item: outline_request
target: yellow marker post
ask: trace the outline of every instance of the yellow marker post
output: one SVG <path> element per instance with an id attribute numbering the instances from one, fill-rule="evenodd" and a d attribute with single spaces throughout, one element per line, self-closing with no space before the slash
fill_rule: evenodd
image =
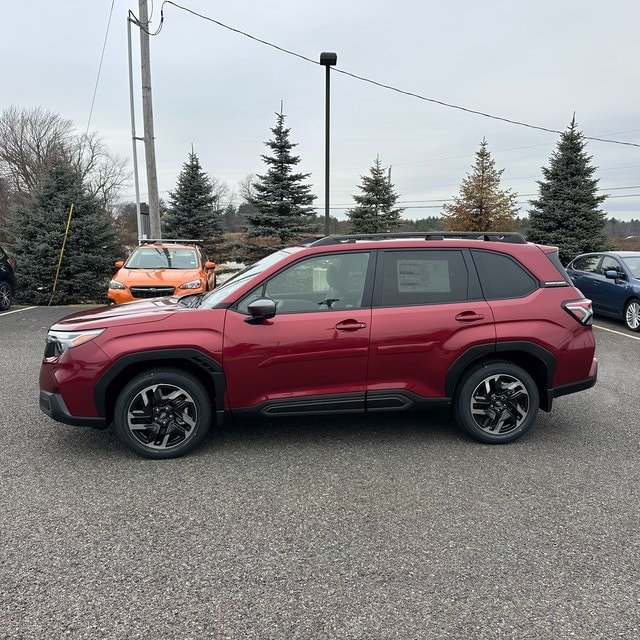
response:
<path id="1" fill-rule="evenodd" d="M 74 208 L 74 203 L 72 203 L 70 207 L 67 223 L 66 227 L 62 246 L 58 263 L 53 285 L 52 294 L 50 298 L 48 306 L 50 306 L 54 295 L 56 290 L 58 280 L 62 262 L 67 239 Z"/>

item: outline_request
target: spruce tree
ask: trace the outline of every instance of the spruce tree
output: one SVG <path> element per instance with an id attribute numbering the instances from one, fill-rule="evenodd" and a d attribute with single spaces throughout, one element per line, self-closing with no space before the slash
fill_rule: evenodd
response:
<path id="1" fill-rule="evenodd" d="M 501 190 L 500 181 L 504 169 L 498 171 L 487 147 L 487 141 L 483 139 L 476 154 L 476 159 L 471 171 L 462 181 L 459 196 L 455 197 L 453 203 L 444 205 L 443 224 L 444 230 L 455 231 L 511 231 L 515 229 L 518 209 L 516 202 L 517 196 L 510 190 Z"/>
<path id="2" fill-rule="evenodd" d="M 191 151 L 178 177 L 176 189 L 169 193 L 169 208 L 162 220 L 164 238 L 172 239 L 198 240 L 209 257 L 215 260 L 217 248 L 221 245 L 223 238 L 221 214 L 217 210 L 217 198 L 214 193 L 212 180 L 203 170 L 197 155 Z"/>
<path id="3" fill-rule="evenodd" d="M 36 304 L 64 304 L 106 301 L 107 286 L 114 269 L 114 263 L 121 251 L 116 239 L 111 217 L 104 209 L 97 197 L 89 193 L 77 169 L 61 157 L 53 161 L 48 171 L 44 173 L 28 198 L 22 200 L 12 212 L 12 229 L 19 285 L 18 300 Z M 63 242 L 65 246 L 58 279 L 53 292 L 56 273 Z M 71 205 L 73 209 L 67 237 L 64 241 Z"/>
<path id="4" fill-rule="evenodd" d="M 548 167 L 542 167 L 544 180 L 538 181 L 540 198 L 531 201 L 532 209 L 529 210 L 529 228 L 527 239 L 533 242 L 558 246 L 561 260 L 565 265 L 579 253 L 598 251 L 606 248 L 605 223 L 605 213 L 598 207 L 607 197 L 597 194 L 598 179 L 593 177 L 596 167 L 591 164 L 592 157 L 586 154 L 584 137 L 577 127 L 574 116 L 567 130 L 562 133 L 556 149 L 550 159 Z"/>
<path id="5" fill-rule="evenodd" d="M 361 176 L 361 184 L 357 186 L 361 190 L 361 194 L 352 196 L 358 206 L 346 212 L 353 233 L 372 233 L 387 232 L 395 230 L 401 225 L 401 214 L 404 209 L 394 207 L 399 197 L 390 179 L 390 174 L 382 167 L 381 160 L 377 156 L 368 176 Z"/>
<path id="6" fill-rule="evenodd" d="M 316 196 L 311 193 L 311 185 L 304 182 L 311 174 L 293 172 L 301 157 L 292 155 L 291 151 L 297 144 L 290 141 L 290 129 L 285 127 L 285 115 L 280 113 L 276 115 L 276 126 L 272 128 L 273 138 L 264 144 L 271 149 L 272 155 L 261 155 L 268 168 L 266 174 L 256 176 L 256 180 L 252 182 L 253 192 L 247 195 L 248 208 L 245 213 L 250 250 L 254 256 L 267 253 L 270 249 L 281 248 L 290 244 L 293 240 L 318 232 L 318 223 L 312 205 Z M 262 242 L 255 239 L 262 238 Z"/>

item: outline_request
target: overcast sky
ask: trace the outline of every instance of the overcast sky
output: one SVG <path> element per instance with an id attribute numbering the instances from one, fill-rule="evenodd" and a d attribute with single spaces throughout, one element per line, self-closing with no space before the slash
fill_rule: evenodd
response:
<path id="1" fill-rule="evenodd" d="M 290 55 L 165 3 L 161 34 L 151 38 L 151 63 L 159 195 L 166 199 L 193 144 L 205 171 L 234 189 L 247 174 L 266 172 L 262 158 L 282 100 L 301 170 L 309 173 L 320 211 L 324 209 L 325 69 L 317 64 L 321 51 L 336 51 L 340 70 L 426 98 L 553 130 L 565 130 L 574 112 L 583 135 L 640 144 L 640 36 L 640 2 L 636 0 L 383 0 L 183 0 L 178 4 L 311 60 Z M 353 204 L 352 196 L 378 155 L 390 174 L 409 218 L 439 215 L 442 201 L 456 196 L 483 137 L 502 176 L 502 186 L 518 193 L 523 215 L 559 138 L 558 134 L 510 124 L 392 91 L 338 72 L 331 73 L 331 206 L 335 215 Z M 138 14 L 137 0 L 4 0 L 0 30 L 2 72 L 0 108 L 42 106 L 72 120 L 80 131 L 96 130 L 113 152 L 131 160 L 131 144 L 126 25 L 128 10 Z M 640 218 L 640 147 L 587 141 L 603 192 L 612 194 L 603 206 L 609 217 Z M 134 27 L 133 49 L 138 136 L 142 134 L 138 32 Z M 108 38 L 93 111 L 89 119 L 105 34 Z M 161 2 L 148 0 L 153 11 L 151 29 L 159 27 Z M 139 145 L 141 192 L 146 200 L 143 147 Z M 133 202 L 133 181 L 122 195 Z"/>

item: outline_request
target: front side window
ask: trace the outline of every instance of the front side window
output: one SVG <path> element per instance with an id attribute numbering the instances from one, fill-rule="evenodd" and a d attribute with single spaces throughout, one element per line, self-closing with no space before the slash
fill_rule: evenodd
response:
<path id="1" fill-rule="evenodd" d="M 603 275 L 605 275 L 607 271 L 616 271 L 620 275 L 624 275 L 624 271 L 621 266 L 617 259 L 610 256 L 604 256 L 601 263 L 600 272 Z"/>
<path id="2" fill-rule="evenodd" d="M 295 263 L 274 276 L 253 291 L 240 302 L 237 308 L 241 313 L 248 313 L 248 306 L 252 301 L 264 297 L 270 298 L 276 301 L 278 314 L 333 310 L 353 308 L 360 308 L 363 304 L 363 297 L 369 262 L 369 253 L 364 252 L 352 253 L 344 253 L 316 256 Z"/>
<path id="3" fill-rule="evenodd" d="M 388 251 L 384 252 L 380 298 L 380 306 L 405 306 L 462 301 L 466 300 L 468 295 L 468 273 L 461 250 L 420 250 Z"/>

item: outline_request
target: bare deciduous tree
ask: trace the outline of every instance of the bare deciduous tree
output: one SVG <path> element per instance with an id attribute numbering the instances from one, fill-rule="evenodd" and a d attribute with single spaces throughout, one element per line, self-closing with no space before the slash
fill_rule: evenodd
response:
<path id="1" fill-rule="evenodd" d="M 27 110 L 11 106 L 0 115 L 0 165 L 2 173 L 16 192 L 28 192 L 34 187 L 38 179 L 46 170 L 53 158 L 60 154 L 72 136 L 74 130 L 72 122 L 51 111 L 45 110 L 39 107 Z"/>
<path id="2" fill-rule="evenodd" d="M 70 120 L 65 119 L 55 112 L 38 107 L 29 109 L 12 106 L 0 113 L 0 175 L 6 179 L 11 190 L 18 195 L 29 194 L 57 157 L 62 157 L 78 169 L 91 194 L 97 197 L 106 209 L 111 209 L 118 191 L 129 178 L 126 168 L 126 161 L 111 154 L 97 134 L 79 135 Z"/>
<path id="3" fill-rule="evenodd" d="M 246 202 L 250 202 L 254 198 L 255 194 L 255 190 L 256 174 L 250 173 L 240 180 L 238 187 L 240 197 Z"/>

